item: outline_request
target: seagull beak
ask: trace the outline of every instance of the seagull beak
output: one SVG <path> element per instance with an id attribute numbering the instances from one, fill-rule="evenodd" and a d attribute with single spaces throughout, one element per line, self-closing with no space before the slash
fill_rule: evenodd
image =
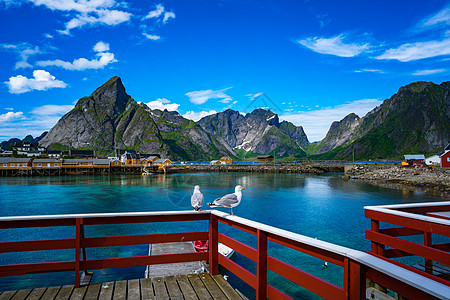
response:
<path id="1" fill-rule="evenodd" d="M 242 186 L 242 190 L 245 190 L 244 186 L 243 188 Z"/>

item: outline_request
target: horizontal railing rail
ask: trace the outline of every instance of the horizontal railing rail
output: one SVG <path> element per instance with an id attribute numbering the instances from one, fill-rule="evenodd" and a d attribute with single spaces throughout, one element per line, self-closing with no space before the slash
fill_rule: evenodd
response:
<path id="1" fill-rule="evenodd" d="M 0 217 L 0 229 L 70 226 L 75 228 L 75 238 L 26 241 L 10 241 L 0 242 L 0 253 L 65 249 L 75 249 L 75 259 L 71 261 L 39 262 L 23 264 L 0 265 L 0 276 L 5 276 L 62 271 L 75 271 L 75 285 L 79 285 L 81 270 L 89 270 L 208 260 L 210 274 L 218 274 L 218 266 L 222 265 L 256 290 L 257 299 L 290 299 L 289 296 L 267 282 L 267 272 L 270 270 L 324 298 L 331 299 L 364 299 L 366 291 L 366 277 L 410 299 L 446 299 L 450 293 L 450 287 L 369 254 L 329 243 L 249 220 L 217 211 L 204 211 L 198 212 L 179 211 L 171 212 L 87 214 L 14 217 Z M 201 240 L 208 239 L 210 247 L 209 252 L 137 256 L 94 259 L 88 259 L 85 252 L 86 248 Z M 178 221 L 208 221 L 208 231 L 176 233 L 89 237 L 84 237 L 84 226 L 101 225 L 162 222 L 176 222 Z M 268 250 L 269 242 L 273 242 L 337 265 L 344 268 L 343 288 L 269 255 Z M 257 263 L 256 274 L 252 273 L 230 259 L 218 254 L 218 242 L 231 247 L 238 253 Z M 257 239 L 257 247 L 253 248 L 231 237 L 219 232 L 219 223 L 253 234 Z"/>
<path id="2" fill-rule="evenodd" d="M 437 276 L 433 274 L 434 262 L 450 266 L 450 242 L 433 243 L 433 235 L 450 238 L 450 220 L 433 217 L 433 213 L 445 212 L 450 211 L 450 202 L 435 202 L 433 203 L 423 203 L 381 206 L 373 206 L 365 207 L 365 214 L 366 218 L 371 219 L 371 228 L 366 231 L 366 238 L 371 241 L 371 250 L 367 252 L 373 255 L 386 260 L 441 283 L 450 286 L 450 281 Z M 391 259 L 407 256 L 417 256 L 424 258 L 423 270 L 397 262 Z M 423 244 L 401 238 L 415 235 L 422 236 Z M 380 228 L 383 223 L 393 225 L 398 227 Z"/>

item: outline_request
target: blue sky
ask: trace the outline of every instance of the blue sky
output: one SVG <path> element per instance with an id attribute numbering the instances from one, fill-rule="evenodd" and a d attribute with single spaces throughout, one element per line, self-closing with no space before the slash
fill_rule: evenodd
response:
<path id="1" fill-rule="evenodd" d="M 0 140 L 32 134 L 36 136 L 51 128 L 61 116 L 70 110 L 78 99 L 88 95 L 112 76 L 120 76 L 128 92 L 136 101 L 146 103 L 153 108 L 176 110 L 185 117 L 197 120 L 202 116 L 230 108 L 247 113 L 258 107 L 269 107 L 283 118 L 303 127 L 311 142 L 323 139 L 331 123 L 353 112 L 362 116 L 395 93 L 400 86 L 421 80 L 439 83 L 450 79 L 450 1 L 327 1 L 203 0 L 166 1 L 92 0 L 0 0 Z"/>

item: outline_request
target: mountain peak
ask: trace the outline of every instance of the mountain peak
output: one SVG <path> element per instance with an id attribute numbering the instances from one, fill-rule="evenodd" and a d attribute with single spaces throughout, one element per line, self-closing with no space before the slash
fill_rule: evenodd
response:
<path id="1" fill-rule="evenodd" d="M 108 89 L 114 89 L 119 90 L 125 92 L 125 87 L 124 87 L 120 77 L 118 76 L 114 76 L 101 86 L 94 91 L 94 92 L 90 95 L 94 97 L 99 94 Z"/>

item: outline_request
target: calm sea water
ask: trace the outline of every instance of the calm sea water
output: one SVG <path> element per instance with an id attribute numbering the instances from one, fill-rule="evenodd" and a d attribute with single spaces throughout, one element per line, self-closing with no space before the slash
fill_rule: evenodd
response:
<path id="1" fill-rule="evenodd" d="M 239 184 L 245 187 L 241 204 L 234 211 L 236 215 L 332 243 L 364 251 L 370 247 L 364 236 L 364 231 L 369 228 L 370 222 L 364 218 L 363 206 L 432 201 L 443 201 L 441 197 L 419 192 L 411 192 L 382 188 L 363 183 L 340 180 L 341 174 L 312 175 L 308 174 L 203 173 L 142 176 L 133 175 L 91 176 L 36 177 L 0 178 L 0 216 L 40 215 L 78 213 L 190 210 L 190 198 L 194 185 L 200 185 L 207 203 L 220 196 L 234 191 L 234 186 Z M 207 231 L 207 222 L 177 222 L 173 223 L 103 226 L 93 226 L 86 228 L 86 236 L 101 236 L 123 234 L 136 234 L 193 231 Z M 271 243 L 268 253 L 315 275 L 341 286 L 343 270 L 339 267 L 329 264 L 327 269 L 322 268 L 322 261 Z M 63 273 L 37 274 L 0 278 L 0 290 L 7 290 L 66 284 L 74 284 L 74 272 Z M 0 241 L 74 237 L 74 229 L 64 227 L 51 230 L 44 228 L 8 230 L 0 230 Z M 57 259 L 70 260 L 74 258 L 74 251 L 59 250 L 55 251 L 5 254 L 0 255 L 0 264 L 9 264 L 52 260 Z M 115 257 L 133 255 L 147 255 L 147 245 L 88 249 L 88 258 Z M 100 282 L 143 277 L 145 267 L 95 270 L 93 281 Z M 296 299 L 315 298 L 312 294 L 269 271 L 269 282 Z M 220 231 L 252 246 L 256 244 L 255 236 L 220 225 Z M 222 268 L 222 273 L 230 275 L 229 282 L 253 299 L 252 289 Z M 255 264 L 237 253 L 232 259 L 251 271 L 256 269 Z"/>

